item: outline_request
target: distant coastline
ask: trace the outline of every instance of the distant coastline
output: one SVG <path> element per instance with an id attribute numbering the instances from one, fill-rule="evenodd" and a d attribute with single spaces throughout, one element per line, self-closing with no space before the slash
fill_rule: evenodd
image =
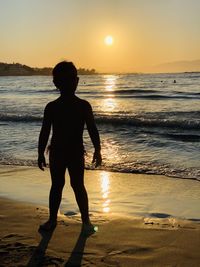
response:
<path id="1" fill-rule="evenodd" d="M 25 65 L 23 65 L 19 63 L 0 63 L 0 76 L 32 76 L 37 75 L 48 76 L 52 74 L 52 68 L 50 67 L 39 68 L 35 68 Z M 97 74 L 96 70 L 95 69 L 91 69 L 79 68 L 78 70 L 78 74 L 85 75 L 92 75 Z"/>
<path id="2" fill-rule="evenodd" d="M 52 73 L 52 67 L 43 67 L 45 68 L 32 67 L 18 63 L 4 63 L 0 62 L 0 76 L 50 76 Z M 98 72 L 94 69 L 78 68 L 78 74 L 81 75 L 99 75 L 97 74 L 106 75 L 127 75 L 154 74 L 171 74 L 186 73 L 184 74 L 192 73 L 190 74 L 200 73 L 200 70 L 193 71 L 189 71 L 185 69 L 173 71 L 170 72 L 169 70 L 157 71 L 154 72 L 149 70 L 150 71 L 140 72 Z"/>

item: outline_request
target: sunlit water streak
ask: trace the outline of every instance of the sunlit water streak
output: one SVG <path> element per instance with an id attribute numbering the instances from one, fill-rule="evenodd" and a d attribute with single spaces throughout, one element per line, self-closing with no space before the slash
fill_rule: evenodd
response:
<path id="1" fill-rule="evenodd" d="M 102 172 L 101 174 L 100 172 L 101 180 L 101 185 L 102 201 L 102 211 L 106 213 L 108 213 L 110 210 L 110 201 L 109 197 L 110 189 L 110 182 L 109 175 L 111 175 L 107 172 Z"/>

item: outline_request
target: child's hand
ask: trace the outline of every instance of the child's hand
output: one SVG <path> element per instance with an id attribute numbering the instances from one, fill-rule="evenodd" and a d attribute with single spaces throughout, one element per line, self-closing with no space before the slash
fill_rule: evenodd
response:
<path id="1" fill-rule="evenodd" d="M 46 167 L 46 161 L 44 155 L 39 155 L 38 160 L 38 167 L 43 171 L 44 171 L 44 167 Z"/>
<path id="2" fill-rule="evenodd" d="M 101 165 L 102 161 L 102 159 L 100 151 L 95 151 L 93 155 L 93 158 L 92 163 L 95 163 L 95 168 Z"/>

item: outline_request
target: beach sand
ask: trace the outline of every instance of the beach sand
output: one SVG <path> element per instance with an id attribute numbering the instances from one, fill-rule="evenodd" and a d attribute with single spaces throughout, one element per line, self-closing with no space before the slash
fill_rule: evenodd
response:
<path id="1" fill-rule="evenodd" d="M 1 207 L 0 218 L 0 253 L 1 257 L 0 266 L 10 267 L 27 266 L 118 266 L 126 267 L 139 266 L 200 266 L 200 255 L 199 251 L 200 243 L 200 224 L 190 220 L 183 220 L 169 216 L 163 213 L 156 217 L 144 216 L 137 217 L 120 214 L 105 212 L 93 212 L 91 217 L 93 224 L 98 226 L 98 231 L 92 235 L 86 236 L 81 234 L 81 224 L 79 215 L 68 217 L 60 213 L 57 226 L 53 233 L 38 232 L 38 226 L 48 218 L 48 210 L 47 205 L 32 203 L 29 200 L 25 202 L 25 191 L 22 195 L 22 201 L 20 201 L 19 193 L 15 198 L 13 187 L 20 193 L 13 179 L 15 176 L 17 181 L 21 181 L 20 176 L 23 172 L 28 181 L 38 175 L 34 168 L 10 167 L 1 168 L 1 177 L 3 188 L 7 193 L 0 200 Z M 34 184 L 28 185 L 24 184 L 23 190 L 27 189 L 27 195 L 32 193 L 36 194 L 38 203 L 44 203 L 39 201 L 39 197 L 36 193 L 38 187 Z M 141 184 L 136 189 L 137 194 L 141 193 L 145 196 Z M 110 174 L 117 179 L 125 174 Z M 6 190 L 6 178 L 12 189 L 9 193 L 8 186 Z M 97 171 L 94 175 L 98 176 L 102 173 Z M 43 184 L 40 180 L 40 188 L 43 188 Z M 143 177 L 147 184 L 148 177 Z M 114 202 L 114 198 L 111 194 L 110 199 Z M 135 175 L 135 182 L 139 175 Z M 22 181 L 20 184 L 22 194 Z M 172 206 L 173 200 L 168 204 Z M 108 193 L 104 187 L 104 193 Z M 149 193 L 151 190 L 148 183 Z M 93 194 L 89 193 L 92 199 Z M 154 180 L 150 180 L 149 184 Z M 48 195 L 48 190 L 45 196 Z M 8 177 L 10 177 L 10 184 Z"/>
<path id="2" fill-rule="evenodd" d="M 199 251 L 200 243 L 200 225 L 192 223 L 181 223 L 177 226 L 173 226 L 169 224 L 145 224 L 143 220 L 136 219 L 134 220 L 114 217 L 97 220 L 98 232 L 88 237 L 80 235 L 81 225 L 78 221 L 61 216 L 59 218 L 58 224 L 53 233 L 38 233 L 38 225 L 47 218 L 47 210 L 46 208 L 14 201 L 0 198 L 1 208 L 0 218 L 1 222 L 0 233 L 0 240 L 1 266 L 88 266 L 155 266 L 200 266 L 200 255 Z"/>

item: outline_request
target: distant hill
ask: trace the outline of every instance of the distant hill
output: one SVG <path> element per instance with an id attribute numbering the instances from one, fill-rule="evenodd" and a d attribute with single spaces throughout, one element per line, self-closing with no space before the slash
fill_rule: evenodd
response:
<path id="1" fill-rule="evenodd" d="M 200 60 L 195 60 L 191 61 L 178 61 L 165 63 L 154 66 L 151 69 L 151 71 L 156 72 L 191 72 L 200 72 Z"/>
<path id="2" fill-rule="evenodd" d="M 52 71 L 52 68 L 48 67 L 42 68 L 33 68 L 26 65 L 24 65 L 17 63 L 7 64 L 9 63 L 0 63 L 0 76 L 23 76 L 42 75 L 51 75 Z M 79 68 L 78 70 L 78 74 L 89 75 L 96 74 L 96 73 L 95 69 L 91 69 Z"/>

